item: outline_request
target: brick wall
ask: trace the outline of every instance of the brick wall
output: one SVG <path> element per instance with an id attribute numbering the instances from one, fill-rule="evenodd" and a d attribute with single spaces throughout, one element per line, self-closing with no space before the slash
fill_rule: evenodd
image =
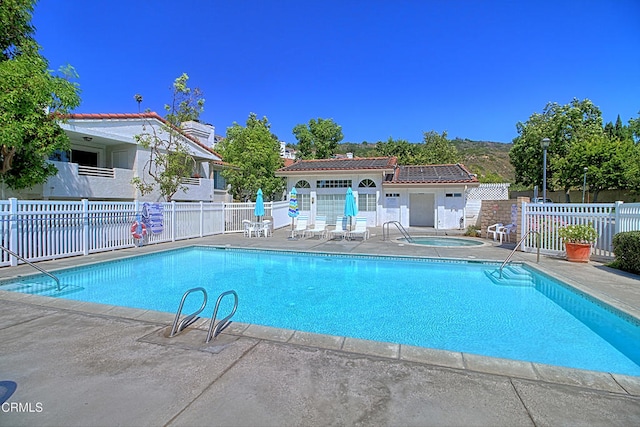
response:
<path id="1" fill-rule="evenodd" d="M 518 197 L 517 199 L 501 200 L 483 200 L 479 217 L 479 224 L 482 237 L 487 237 L 487 227 L 494 224 L 499 223 L 508 224 L 512 223 L 512 215 L 517 226 L 516 231 L 516 236 L 520 236 L 521 222 L 521 217 L 522 203 L 530 201 L 529 197 Z"/>

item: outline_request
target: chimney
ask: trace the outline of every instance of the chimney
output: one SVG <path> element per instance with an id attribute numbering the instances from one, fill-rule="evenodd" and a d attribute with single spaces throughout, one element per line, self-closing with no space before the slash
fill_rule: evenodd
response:
<path id="1" fill-rule="evenodd" d="M 348 159 L 352 159 L 353 158 L 353 154 L 352 152 L 348 152 L 347 151 L 346 156 Z"/>
<path id="2" fill-rule="evenodd" d="M 213 147 L 215 134 L 215 129 L 213 125 L 200 123 L 195 121 L 186 121 L 181 124 L 182 131 L 186 134 L 197 139 L 200 143 L 209 147 Z"/>

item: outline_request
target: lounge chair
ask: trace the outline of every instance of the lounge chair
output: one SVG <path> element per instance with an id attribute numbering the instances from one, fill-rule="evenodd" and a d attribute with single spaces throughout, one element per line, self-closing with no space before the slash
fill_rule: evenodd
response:
<path id="1" fill-rule="evenodd" d="M 307 230 L 308 224 L 308 216 L 304 215 L 305 216 L 301 215 L 297 217 L 296 226 L 292 232 L 292 237 L 304 237 L 305 234 Z"/>
<path id="2" fill-rule="evenodd" d="M 346 236 L 348 231 L 346 228 L 346 217 L 342 216 L 338 216 L 336 219 L 336 224 L 334 229 L 328 231 L 328 237 L 332 239 L 333 238 L 337 236 L 341 236 L 344 240 Z"/>
<path id="3" fill-rule="evenodd" d="M 321 238 L 325 238 L 327 234 L 326 216 L 316 216 L 316 220 L 314 228 L 307 229 L 305 234 L 310 234 L 308 235 L 312 236 L 318 235 L 320 239 Z"/>
<path id="4" fill-rule="evenodd" d="M 367 222 L 366 218 L 358 217 L 355 220 L 355 229 L 348 232 L 347 237 L 349 239 L 359 236 L 362 236 L 363 240 L 366 240 L 369 236 L 369 232 L 366 226 Z"/>

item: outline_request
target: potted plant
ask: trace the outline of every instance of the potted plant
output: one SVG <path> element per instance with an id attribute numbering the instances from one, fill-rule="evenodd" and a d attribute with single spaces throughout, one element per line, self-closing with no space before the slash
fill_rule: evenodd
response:
<path id="1" fill-rule="evenodd" d="M 558 234 L 565 244 L 566 254 L 567 260 L 574 262 L 588 262 L 591 252 L 591 248 L 597 239 L 598 235 L 594 227 L 590 224 L 576 224 L 563 227 L 558 230 Z"/>

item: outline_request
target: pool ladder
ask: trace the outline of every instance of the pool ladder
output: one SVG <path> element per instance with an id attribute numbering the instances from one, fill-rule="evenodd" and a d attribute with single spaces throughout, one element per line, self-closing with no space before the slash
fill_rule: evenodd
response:
<path id="1" fill-rule="evenodd" d="M 519 241 L 511 252 L 501 265 L 499 268 L 500 279 L 503 275 L 503 269 L 509 262 L 519 247 L 530 234 L 536 234 L 537 236 L 536 242 L 537 250 L 537 258 L 536 263 L 539 263 L 540 257 L 540 237 L 541 237 L 539 232 L 535 230 L 529 230 Z"/>
<path id="2" fill-rule="evenodd" d="M 170 337 L 175 336 L 198 319 L 198 315 L 206 308 L 208 296 L 205 289 L 201 287 L 198 287 L 187 290 L 184 294 L 179 305 L 171 330 Z M 222 293 L 217 299 L 209 327 L 205 342 L 207 343 L 216 338 L 218 334 L 228 326 L 231 322 L 230 320 L 237 310 L 238 302 L 238 295 L 233 289 Z M 194 292 L 201 292 L 203 296 L 203 301 L 199 309 L 192 313 L 186 316 L 180 321 L 180 316 L 187 296 Z M 230 313 L 216 324 L 215 322 L 221 301 L 228 295 L 234 295 L 234 304 Z"/>
<path id="3" fill-rule="evenodd" d="M 389 229 L 391 224 L 395 225 L 396 227 L 400 232 L 406 240 L 407 242 L 412 243 L 414 242 L 413 238 L 410 236 L 408 232 L 402 225 L 399 221 L 388 221 L 383 224 L 383 241 L 387 240 L 389 237 L 390 233 Z M 386 234 L 385 232 L 386 229 Z"/>

